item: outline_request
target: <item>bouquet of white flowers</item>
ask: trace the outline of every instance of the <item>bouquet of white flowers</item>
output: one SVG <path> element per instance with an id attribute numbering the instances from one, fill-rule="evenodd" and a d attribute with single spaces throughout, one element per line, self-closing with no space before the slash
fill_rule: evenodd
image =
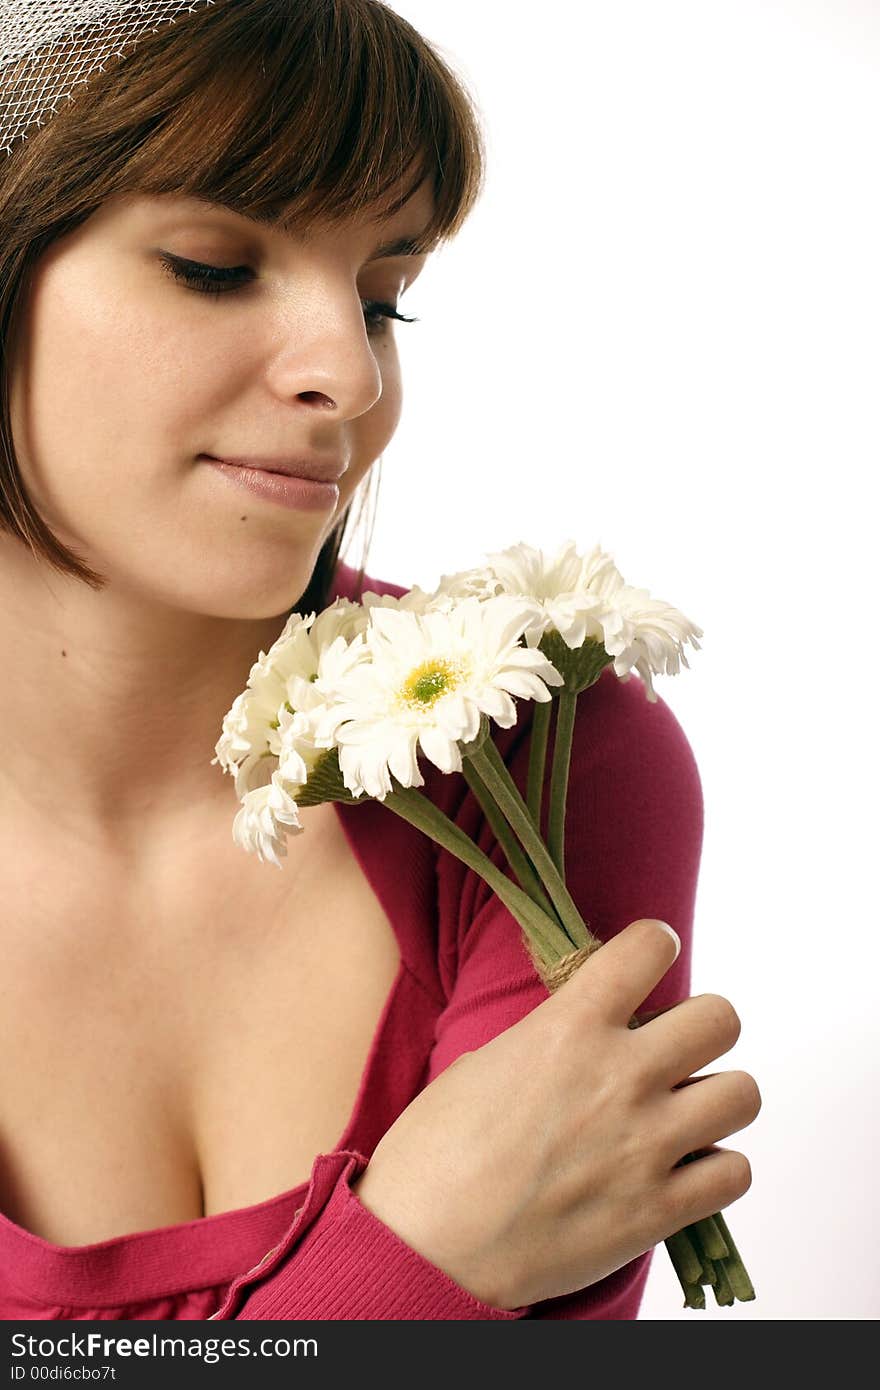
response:
<path id="1" fill-rule="evenodd" d="M 359 604 L 341 597 L 317 615 L 292 613 L 269 653 L 262 653 L 226 716 L 213 761 L 232 774 L 241 807 L 232 826 L 235 843 L 280 868 L 287 834 L 302 831 L 297 806 L 378 799 L 480 874 L 518 921 L 536 970 L 552 993 L 603 943 L 589 929 L 566 887 L 563 850 L 567 783 L 577 697 L 611 664 L 622 682 L 638 669 L 649 701 L 656 701 L 652 675 L 679 673 L 687 640 L 698 650 L 702 631 L 671 606 L 628 584 L 599 545 L 583 557 L 569 540 L 551 557 L 523 543 L 487 556 L 483 566 L 443 577 L 433 593 L 415 586 L 400 598 L 365 591 Z M 754 1289 L 721 1213 L 685 1227 L 665 1241 L 689 1307 L 705 1308 L 703 1285 L 711 1285 L 718 1305 L 754 1299 Z M 417 760 L 418 749 L 443 773 L 462 772 L 484 811 L 519 883 L 513 882 L 419 788 L 425 784 Z M 518 722 L 514 697 L 535 700 L 524 800 L 490 735 L 490 719 L 505 729 Z M 545 841 L 540 831 L 547 742 L 554 705 L 557 714 Z"/>

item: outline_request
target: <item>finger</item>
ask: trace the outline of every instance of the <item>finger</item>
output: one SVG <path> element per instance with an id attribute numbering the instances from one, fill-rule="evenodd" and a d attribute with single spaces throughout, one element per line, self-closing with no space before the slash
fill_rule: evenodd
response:
<path id="1" fill-rule="evenodd" d="M 671 1088 L 728 1052 L 738 1041 L 741 1030 L 740 1020 L 730 1001 L 716 994 L 703 994 L 683 1000 L 662 1012 L 630 1033 L 635 1045 L 642 1049 L 642 1064 L 647 1074 L 656 1084 Z"/>
<path id="2" fill-rule="evenodd" d="M 682 1083 L 671 1092 L 663 1112 L 670 1137 L 665 1154 L 668 1166 L 672 1167 L 686 1155 L 705 1149 L 750 1125 L 758 1115 L 762 1103 L 759 1089 L 753 1077 L 745 1071 L 729 1071 L 698 1078 L 690 1078 L 688 1082 Z"/>
<path id="3" fill-rule="evenodd" d="M 606 1020 L 624 1025 L 677 959 L 680 943 L 670 927 L 656 919 L 637 919 L 603 943 L 553 995 L 551 1000 L 563 1002 L 563 1007 L 584 1002 L 597 1009 Z"/>
<path id="4" fill-rule="evenodd" d="M 718 1212 L 743 1195 L 752 1183 L 751 1167 L 745 1155 L 738 1151 L 713 1145 L 709 1151 L 696 1157 L 694 1161 L 676 1165 L 666 1179 L 664 1195 L 670 1211 L 675 1211 L 678 1229 Z"/>

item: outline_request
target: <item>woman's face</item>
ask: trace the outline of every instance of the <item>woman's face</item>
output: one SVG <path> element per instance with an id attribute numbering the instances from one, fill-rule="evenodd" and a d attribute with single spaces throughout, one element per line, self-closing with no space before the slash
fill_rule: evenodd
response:
<path id="1" fill-rule="evenodd" d="M 51 246 L 38 265 L 15 344 L 10 380 L 13 438 L 26 489 L 49 528 L 117 590 L 179 608 L 227 618 L 264 618 L 289 610 L 306 587 L 322 543 L 399 423 L 402 394 L 393 322 L 370 311 L 369 300 L 394 306 L 425 264 L 425 256 L 374 257 L 377 245 L 420 233 L 431 213 L 431 196 L 425 184 L 394 218 L 346 224 L 308 239 L 267 228 L 220 206 L 176 194 L 112 198 L 72 234 Z M 314 510 L 285 508 L 235 485 L 203 457 L 291 457 L 316 453 L 346 463 L 337 500 Z M 218 293 L 207 293 L 173 278 L 162 256 L 238 271 Z"/>

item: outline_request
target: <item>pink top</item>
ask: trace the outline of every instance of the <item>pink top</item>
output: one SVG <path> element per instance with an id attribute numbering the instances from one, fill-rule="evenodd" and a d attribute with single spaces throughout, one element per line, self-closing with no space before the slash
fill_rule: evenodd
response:
<path id="1" fill-rule="evenodd" d="M 549 997 L 527 953 L 518 924 L 480 877 L 377 801 L 336 806 L 350 845 L 397 935 L 402 961 L 376 1030 L 353 1112 L 333 1152 L 316 1156 L 309 1181 L 249 1207 L 69 1248 L 38 1238 L 0 1214 L 0 1319 L 340 1319 L 636 1319 L 647 1276 L 651 1251 L 581 1291 L 509 1311 L 483 1303 L 411 1247 L 361 1204 L 349 1183 L 364 1169 L 378 1141 L 415 1096 L 462 1052 L 477 1049 Z M 637 674 L 624 684 L 609 669 L 578 699 L 566 815 L 566 873 L 570 890 L 590 928 L 604 940 L 640 916 L 667 920 L 683 938 L 680 956 L 641 1007 L 658 1008 L 689 996 L 693 915 L 703 832 L 703 792 L 692 750 L 677 720 L 662 698 L 650 704 Z M 421 757 L 426 793 L 503 868 L 505 858 L 462 775 L 442 773 Z M 493 737 L 519 788 L 525 792 L 532 701 L 521 701 L 519 723 L 506 731 L 492 723 Z M 353 597 L 356 571 L 342 564 L 333 593 Z M 405 588 L 366 576 L 363 589 L 401 596 Z"/>

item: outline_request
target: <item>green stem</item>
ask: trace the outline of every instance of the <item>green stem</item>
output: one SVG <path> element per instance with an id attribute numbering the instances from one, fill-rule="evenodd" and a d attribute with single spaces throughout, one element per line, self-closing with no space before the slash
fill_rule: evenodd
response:
<path id="1" fill-rule="evenodd" d="M 476 797 L 522 888 L 536 904 L 552 919 L 558 920 L 554 909 L 529 858 L 522 849 L 508 822 L 468 756 L 462 759 L 462 769 L 465 779 Z"/>
<path id="2" fill-rule="evenodd" d="M 727 1274 L 725 1261 L 717 1259 L 714 1263 L 717 1278 L 713 1285 L 713 1290 L 716 1302 L 720 1306 L 730 1306 L 736 1301 L 736 1297 Z"/>
<path id="3" fill-rule="evenodd" d="M 547 842 L 549 852 L 560 874 L 564 879 L 564 831 L 568 778 L 577 700 L 577 695 L 564 688 L 559 692 L 552 766 L 548 833 Z"/>
<path id="4" fill-rule="evenodd" d="M 518 789 L 493 740 L 489 736 L 478 750 L 468 755 L 491 794 L 509 822 L 538 872 L 564 927 L 575 948 L 597 940 L 589 931 L 561 876 L 558 871 Z"/>
<path id="5" fill-rule="evenodd" d="M 711 1216 L 692 1223 L 694 1231 L 698 1236 L 706 1257 L 711 1260 L 722 1260 L 727 1258 L 730 1252 L 728 1247 L 721 1234 L 716 1220 Z"/>
<path id="6" fill-rule="evenodd" d="M 573 951 L 572 943 L 555 920 L 548 918 L 523 890 L 511 881 L 438 806 L 416 788 L 396 786 L 394 791 L 384 798 L 383 804 L 445 848 L 483 878 L 513 915 L 548 965 Z"/>
<path id="7" fill-rule="evenodd" d="M 685 1229 L 667 1237 L 666 1243 L 673 1258 L 673 1262 L 683 1281 L 689 1284 L 700 1283 L 702 1274 L 702 1261 Z"/>
<path id="8" fill-rule="evenodd" d="M 553 700 L 542 702 L 535 701 L 530 739 L 526 802 L 535 825 L 540 829 L 542 794 L 548 737 L 553 709 Z"/>
<path id="9" fill-rule="evenodd" d="M 718 1279 L 715 1260 L 708 1255 L 698 1227 L 698 1223 L 693 1223 L 685 1229 L 693 1245 L 695 1251 L 702 1264 L 701 1284 L 717 1285 Z"/>
<path id="10" fill-rule="evenodd" d="M 718 1228 L 722 1238 L 728 1246 L 729 1254 L 724 1261 L 724 1268 L 736 1297 L 740 1301 L 748 1301 L 756 1299 L 755 1291 L 739 1252 L 720 1211 L 712 1217 Z"/>
<path id="11" fill-rule="evenodd" d="M 681 1231 L 667 1238 L 665 1244 L 685 1296 L 685 1306 L 693 1308 L 705 1308 L 705 1296 L 700 1282 L 702 1275 L 702 1262 L 697 1255 L 690 1240 L 685 1231 Z"/>

